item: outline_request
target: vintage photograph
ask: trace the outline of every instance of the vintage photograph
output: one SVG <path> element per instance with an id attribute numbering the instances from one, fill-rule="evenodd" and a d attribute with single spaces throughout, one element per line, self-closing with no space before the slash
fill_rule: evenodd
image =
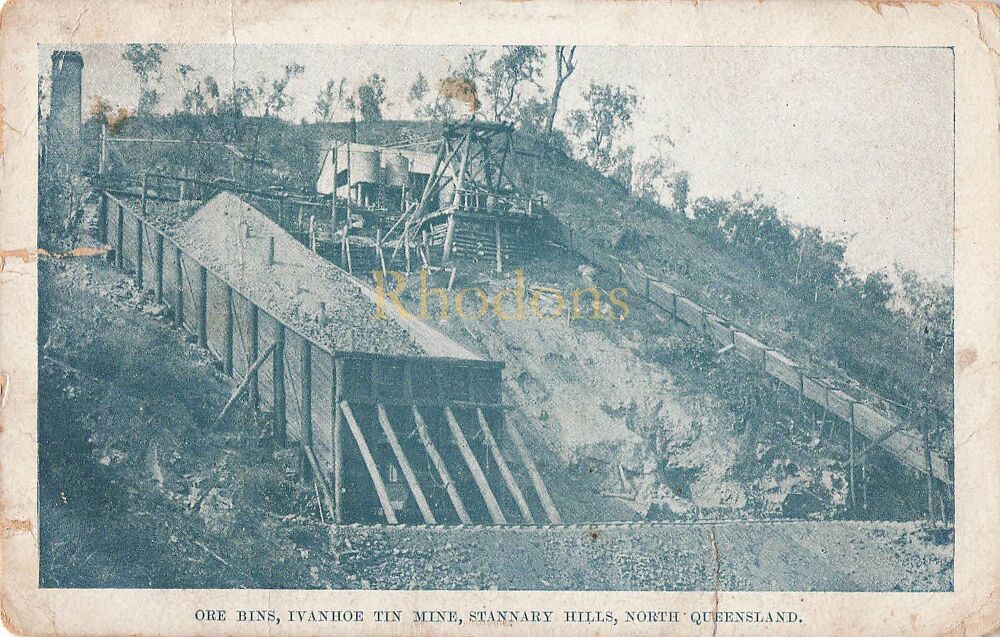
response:
<path id="1" fill-rule="evenodd" d="M 954 410 L 955 52 L 951 47 L 511 45 L 494 46 L 133 43 L 38 45 L 38 294 L 38 583 L 43 588 L 726 591 L 954 591 Z"/>

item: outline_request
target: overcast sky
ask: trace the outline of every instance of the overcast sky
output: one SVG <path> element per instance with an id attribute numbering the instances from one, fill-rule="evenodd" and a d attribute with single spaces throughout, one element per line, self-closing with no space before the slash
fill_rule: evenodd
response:
<path id="1" fill-rule="evenodd" d="M 691 197 L 760 192 L 792 220 L 851 236 L 847 260 L 860 271 L 892 267 L 896 262 L 935 278 L 951 281 L 953 233 L 953 60 L 950 48 L 873 48 L 580 47 L 577 70 L 564 89 L 560 118 L 580 103 L 580 93 L 592 82 L 631 85 L 643 100 L 630 139 L 641 152 L 653 136 L 666 133 L 674 142 L 673 158 L 691 173 Z M 295 101 L 287 117 L 312 119 L 315 97 L 327 80 L 346 76 L 353 86 L 375 71 L 386 77 L 389 96 L 386 117 L 409 117 L 405 94 L 419 70 L 433 83 L 460 61 L 469 47 L 417 47 L 237 46 L 235 53 L 229 45 L 169 46 L 164 65 L 164 108 L 171 110 L 179 103 L 178 63 L 193 65 L 199 75 L 212 74 L 226 91 L 236 81 L 253 82 L 258 75 L 277 77 L 284 65 L 294 61 L 305 66 L 305 73 L 289 87 Z M 115 105 L 134 106 L 138 95 L 138 83 L 128 63 L 121 58 L 124 46 L 80 46 L 84 59 L 84 100 L 100 94 Z M 551 86 L 554 67 L 549 46 L 544 86 Z M 47 72 L 50 47 L 42 47 L 42 69 Z"/>

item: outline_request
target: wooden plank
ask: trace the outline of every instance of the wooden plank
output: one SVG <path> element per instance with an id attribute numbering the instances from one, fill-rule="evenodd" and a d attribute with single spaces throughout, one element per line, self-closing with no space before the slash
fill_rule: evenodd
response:
<path id="1" fill-rule="evenodd" d="M 273 409 L 274 417 L 275 434 L 282 445 L 287 444 L 285 375 L 284 365 L 285 351 L 285 328 L 283 324 L 277 322 L 275 333 L 275 343 L 276 347 L 272 360 Z"/>
<path id="2" fill-rule="evenodd" d="M 228 284 L 209 270 L 206 279 L 206 344 L 208 349 L 226 370 L 228 340 L 227 335 L 229 306 L 229 288 Z"/>
<path id="3" fill-rule="evenodd" d="M 443 459 L 437 451 L 425 422 L 417 407 L 413 404 L 412 411 L 418 434 L 442 481 L 459 518 L 462 523 L 467 524 L 472 523 Z"/>
<path id="4" fill-rule="evenodd" d="M 116 253 L 115 258 L 118 269 L 123 269 L 124 263 L 123 249 L 124 247 L 124 206 L 119 202 L 117 206 L 116 244 Z"/>
<path id="5" fill-rule="evenodd" d="M 450 407 L 444 406 L 444 412 L 452 434 L 482 496 L 494 523 L 506 525 L 507 521 L 493 493 L 488 481 L 471 448 L 463 432 L 459 423 Z"/>
<path id="6" fill-rule="evenodd" d="M 302 346 L 300 358 L 301 394 L 300 393 L 302 430 L 301 439 L 304 444 L 312 445 L 312 343 L 306 338 Z"/>
<path id="7" fill-rule="evenodd" d="M 333 402 L 334 421 L 333 427 L 334 463 L 334 486 L 335 508 L 335 519 L 338 523 L 342 522 L 342 496 L 344 492 L 343 479 L 343 462 L 341 412 L 338 407 L 342 394 L 342 382 L 344 375 L 343 359 L 335 358 L 334 363 L 335 368 L 334 373 Z"/>
<path id="8" fill-rule="evenodd" d="M 207 323 L 207 269 L 203 266 L 198 266 L 198 299 L 196 303 L 197 319 L 197 326 L 198 342 L 201 347 L 207 348 L 208 344 Z"/>
<path id="9" fill-rule="evenodd" d="M 161 233 L 157 232 L 155 236 L 154 261 L 155 275 L 155 299 L 157 304 L 163 304 L 164 276 L 164 237 Z"/>
<path id="10" fill-rule="evenodd" d="M 737 354 L 757 367 L 762 368 L 764 364 L 764 358 L 767 348 L 762 342 L 743 332 L 738 330 L 734 330 L 733 335 L 733 340 Z"/>
<path id="11" fill-rule="evenodd" d="M 415 474 L 400 444 L 384 406 L 382 404 L 377 405 L 378 417 L 380 424 L 412 493 L 425 522 L 432 525 L 437 523 L 429 504 L 425 497 Z"/>
<path id="12" fill-rule="evenodd" d="M 245 378 L 234 392 L 216 420 L 217 423 L 223 420 L 240 396 L 247 391 L 251 384 L 251 379 L 256 377 L 257 371 L 279 344 L 277 342 L 271 344 L 265 351 L 251 366 L 248 370 Z"/>
<path id="13" fill-rule="evenodd" d="M 108 241 L 108 208 L 109 200 L 108 195 L 105 191 L 101 191 L 99 208 L 98 211 L 98 238 L 102 245 L 106 245 Z"/>
<path id="14" fill-rule="evenodd" d="M 183 261 L 182 252 L 179 248 L 175 248 L 175 259 L 174 264 L 175 268 L 176 288 L 174 322 L 176 328 L 183 329 L 184 325 L 184 284 Z"/>
<path id="15" fill-rule="evenodd" d="M 764 371 L 798 392 L 801 387 L 801 375 L 798 365 L 792 360 L 777 350 L 769 350 L 765 353 L 764 364 Z"/>
<path id="16" fill-rule="evenodd" d="M 305 341 L 297 332 L 286 328 L 285 333 L 284 348 L 285 354 L 284 381 L 286 397 L 285 423 L 287 439 L 291 441 L 304 441 L 303 402 L 303 382 L 301 365 Z"/>
<path id="17" fill-rule="evenodd" d="M 506 428 L 520 456 L 522 463 L 528 472 L 540 501 L 548 516 L 551 523 L 556 524 L 562 524 L 560 516 L 537 468 L 518 429 L 512 421 L 507 420 Z"/>
<path id="18" fill-rule="evenodd" d="M 497 465 L 509 489 L 515 500 L 524 520 L 529 523 L 534 523 L 534 520 L 522 491 L 517 483 L 504 458 L 481 408 L 477 408 L 476 411 L 478 420 L 488 446 Z"/>
<path id="19" fill-rule="evenodd" d="M 247 360 L 250 361 L 256 360 L 259 347 L 259 308 L 254 304 L 248 300 L 249 306 L 249 331 L 247 349 Z M 257 408 L 259 400 L 259 381 L 255 374 L 251 382 L 250 393 L 250 402 L 253 408 Z"/>
<path id="20" fill-rule="evenodd" d="M 136 219 L 136 253 L 135 284 L 141 289 L 143 285 L 144 265 L 144 257 L 143 253 L 144 239 L 144 223 L 141 217 Z"/>
<path id="21" fill-rule="evenodd" d="M 339 406 L 341 411 L 356 442 L 369 474 L 373 482 L 383 512 L 389 524 L 397 524 L 398 522 L 383 480 L 365 439 L 364 435 L 355 419 L 347 401 L 340 401 Z"/>
<path id="22" fill-rule="evenodd" d="M 326 475 L 331 474 L 333 467 L 333 452 L 332 429 L 334 423 L 333 412 L 333 393 L 331 389 L 334 383 L 334 363 L 332 355 L 315 345 L 312 349 L 312 376 L 311 380 L 312 390 L 311 418 L 312 422 L 312 442 L 311 446 L 315 455 Z"/>

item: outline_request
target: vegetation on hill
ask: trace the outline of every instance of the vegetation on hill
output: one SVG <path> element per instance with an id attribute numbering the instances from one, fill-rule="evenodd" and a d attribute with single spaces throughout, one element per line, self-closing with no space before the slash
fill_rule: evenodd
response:
<path id="1" fill-rule="evenodd" d="M 332 78 L 315 98 L 315 122 L 292 123 L 283 118 L 295 100 L 295 84 L 304 68 L 288 63 L 276 77 L 238 83 L 228 92 L 214 79 L 183 63 L 178 68 L 183 96 L 173 114 L 157 114 L 159 81 L 172 70 L 163 68 L 163 49 L 131 45 L 124 56 L 137 76 L 143 97 L 133 110 L 95 99 L 85 135 L 96 140 L 103 122 L 112 138 L 167 138 L 191 141 L 186 144 L 109 143 L 107 169 L 120 174 L 160 171 L 206 177 L 225 176 L 265 187 L 275 185 L 310 190 L 324 149 L 332 140 L 349 138 L 348 118 L 358 117 L 358 141 L 378 144 L 407 143 L 434 138 L 441 120 L 455 119 L 474 109 L 483 117 L 514 122 L 519 131 L 519 144 L 542 155 L 542 162 L 522 157 L 513 167 L 525 185 L 546 194 L 554 214 L 584 237 L 633 262 L 774 345 L 822 367 L 838 368 L 881 397 L 906 417 L 929 408 L 933 421 L 950 421 L 952 404 L 953 292 L 950 286 L 925 281 L 913 272 L 858 274 L 844 261 L 845 241 L 825 235 L 821 230 L 792 223 L 761 195 L 688 201 L 687 174 L 670 159 L 670 139 L 658 138 L 653 153 L 640 160 L 624 135 L 641 112 L 642 100 L 631 87 L 594 84 L 580 88 L 583 105 L 557 118 L 560 96 L 568 90 L 578 63 L 574 47 L 556 47 L 554 53 L 538 47 L 510 46 L 492 50 L 472 49 L 440 79 L 417 74 L 404 99 L 415 121 L 385 121 L 390 100 L 385 78 L 375 73 L 360 79 Z M 543 86 L 542 66 L 549 57 L 556 62 L 555 85 Z M 88 168 L 97 170 L 97 143 L 89 145 Z"/>

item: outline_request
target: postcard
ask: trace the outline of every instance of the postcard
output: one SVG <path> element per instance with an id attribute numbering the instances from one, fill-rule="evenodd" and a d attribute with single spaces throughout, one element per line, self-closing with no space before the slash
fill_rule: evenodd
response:
<path id="1" fill-rule="evenodd" d="M 404 2 L 140 2 L 14 0 L 4 7 L 0 26 L 2 145 L 0 208 L 0 489 L 3 621 L 13 635 L 980 635 L 1000 627 L 999 485 L 1000 235 L 1000 12 L 995 5 L 957 2 Z"/>

